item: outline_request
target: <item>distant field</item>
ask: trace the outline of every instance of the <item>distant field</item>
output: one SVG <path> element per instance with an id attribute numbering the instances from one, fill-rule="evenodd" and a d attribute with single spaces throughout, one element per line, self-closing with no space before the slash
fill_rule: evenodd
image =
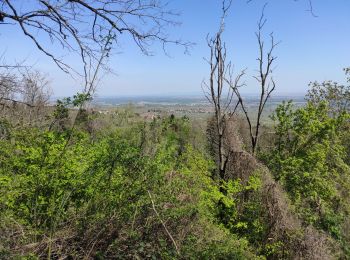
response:
<path id="1" fill-rule="evenodd" d="M 146 96 L 144 97 L 140 96 L 138 97 L 99 97 L 94 99 L 93 106 L 101 112 L 108 113 L 108 111 L 120 108 L 128 108 L 128 107 L 146 118 L 151 118 L 154 116 L 172 114 L 176 116 L 183 116 L 185 115 L 191 118 L 201 119 L 205 119 L 209 117 L 213 111 L 210 103 L 203 96 L 187 96 L 183 97 L 179 96 L 170 96 L 154 97 Z M 301 106 L 305 104 L 304 97 L 298 96 L 275 96 L 277 97 L 272 97 L 266 105 L 265 112 L 263 116 L 263 121 L 268 124 L 269 120 L 269 117 L 276 108 L 282 101 L 293 100 L 296 106 Z M 251 96 L 246 98 L 246 101 L 249 113 L 251 113 L 253 117 L 258 107 L 258 97 Z"/>

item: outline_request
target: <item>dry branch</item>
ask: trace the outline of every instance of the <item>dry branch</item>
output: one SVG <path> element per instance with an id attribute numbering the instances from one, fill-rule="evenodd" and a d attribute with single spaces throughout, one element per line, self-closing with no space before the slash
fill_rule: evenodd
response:
<path id="1" fill-rule="evenodd" d="M 27 1 L 13 0 L 2 0 L 0 7 L 0 26 L 17 26 L 25 36 L 29 38 L 39 50 L 55 62 L 60 69 L 68 73 L 75 70 L 54 51 L 59 46 L 65 51 L 78 53 L 84 65 L 84 73 L 91 64 L 98 63 L 99 55 L 101 48 L 104 44 L 106 37 L 112 34 L 116 36 L 114 42 L 118 42 L 121 37 L 130 37 L 144 54 L 151 54 L 149 47 L 153 42 L 159 42 L 164 48 L 168 44 L 174 44 L 183 46 L 187 50 L 191 43 L 170 39 L 166 31 L 167 27 L 175 26 L 179 24 L 176 20 L 178 14 L 170 10 L 166 2 L 159 0 L 57 0 L 31 0 Z M 44 38 L 48 38 L 54 44 L 52 49 L 45 43 Z"/>
<path id="2" fill-rule="evenodd" d="M 173 244 L 178 255 L 180 255 L 180 253 L 179 249 L 175 240 L 169 231 L 157 210 L 156 209 L 155 204 L 152 198 L 150 191 L 148 191 L 148 194 L 151 201 L 153 210 L 157 216 L 159 220 L 164 228 L 167 234 L 171 240 Z"/>
<path id="3" fill-rule="evenodd" d="M 272 76 L 273 70 L 273 65 L 277 57 L 274 56 L 273 53 L 276 47 L 280 43 L 276 43 L 274 39 L 273 33 L 270 34 L 270 45 L 269 49 L 265 52 L 265 43 L 263 39 L 262 31 L 265 24 L 267 20 L 265 19 L 264 12 L 266 5 L 265 4 L 260 18 L 258 24 L 258 29 L 256 33 L 255 32 L 259 48 L 259 55 L 257 59 L 258 63 L 258 75 L 254 77 L 258 83 L 260 88 L 260 94 L 259 103 L 256 122 L 253 122 L 246 106 L 246 104 L 240 92 L 239 88 L 235 85 L 231 83 L 231 88 L 236 95 L 241 108 L 247 121 L 249 127 L 249 131 L 251 142 L 252 153 L 255 154 L 258 145 L 260 130 L 261 122 L 261 118 L 266 104 L 276 87 L 276 84 Z"/>
<path id="4" fill-rule="evenodd" d="M 237 88 L 241 86 L 240 82 L 245 73 L 244 69 L 235 78 L 233 75 L 233 67 L 232 63 L 227 61 L 227 53 L 225 44 L 222 40 L 222 35 L 224 31 L 225 24 L 224 20 L 233 1 L 222 1 L 222 15 L 219 29 L 215 36 L 211 38 L 207 37 L 207 43 L 210 50 L 210 57 L 207 61 L 210 67 L 210 75 L 208 84 L 205 80 L 202 84 L 202 88 L 205 96 L 209 102 L 213 105 L 214 109 L 215 130 L 217 138 L 217 147 L 215 152 L 218 156 L 219 172 L 220 179 L 224 177 L 230 152 L 224 144 L 224 138 L 226 130 L 226 124 L 236 111 L 238 103 L 233 106 L 234 88 Z"/>

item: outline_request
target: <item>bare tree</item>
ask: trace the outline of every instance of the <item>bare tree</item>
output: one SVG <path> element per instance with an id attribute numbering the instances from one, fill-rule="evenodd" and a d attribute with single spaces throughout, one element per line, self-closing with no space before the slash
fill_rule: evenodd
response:
<path id="1" fill-rule="evenodd" d="M 7 68 L 0 70 L 0 120 L 4 120 L 8 122 L 13 126 L 16 127 L 35 124 L 37 126 L 42 126 L 50 109 L 47 107 L 51 92 L 49 86 L 46 76 L 37 71 L 34 71 L 28 68 L 14 68 L 11 69 Z"/>
<path id="2" fill-rule="evenodd" d="M 51 90 L 47 76 L 40 72 L 26 68 L 25 70 L 21 71 L 21 78 L 19 83 L 20 89 L 20 93 L 22 104 L 25 104 L 27 109 L 23 113 L 27 114 L 27 119 L 30 124 L 35 123 L 37 124 L 44 121 L 44 117 L 48 112 L 48 107 L 51 94 Z"/>
<path id="3" fill-rule="evenodd" d="M 49 86 L 49 82 L 46 76 L 38 71 L 24 70 L 26 71 L 22 72 L 21 87 L 22 101 L 32 106 L 41 107 L 48 105 L 49 100 L 51 95 L 51 90 Z"/>
<path id="4" fill-rule="evenodd" d="M 49 82 L 46 76 L 38 71 L 35 71 L 28 68 L 14 68 L 10 71 L 7 67 L 6 69 L 0 71 L 0 103 L 3 102 L 21 103 L 29 107 L 43 106 L 47 105 L 50 98 L 51 93 L 51 89 L 49 87 Z"/>
<path id="5" fill-rule="evenodd" d="M 273 70 L 273 65 L 276 58 L 273 53 L 278 43 L 275 42 L 274 37 L 272 32 L 270 35 L 270 45 L 267 51 L 265 49 L 265 43 L 263 39 L 262 31 L 266 21 L 264 14 L 265 5 L 263 9 L 262 14 L 258 23 L 258 30 L 256 33 L 256 37 L 258 42 L 259 50 L 259 57 L 257 58 L 258 64 L 258 75 L 254 77 L 258 83 L 260 88 L 260 96 L 258 104 L 258 109 L 256 113 L 256 119 L 255 123 L 248 111 L 245 101 L 244 101 L 239 89 L 235 84 L 231 85 L 231 87 L 238 99 L 238 102 L 243 112 L 249 127 L 249 132 L 251 141 L 251 145 L 252 153 L 255 154 L 257 149 L 259 138 L 261 123 L 261 119 L 265 106 L 276 86 L 275 82 L 272 76 Z"/>
<path id="6" fill-rule="evenodd" d="M 227 163 L 229 158 L 230 148 L 224 146 L 224 141 L 227 122 L 232 116 L 237 109 L 238 103 L 233 108 L 232 104 L 234 93 L 234 89 L 239 87 L 240 81 L 245 72 L 243 70 L 233 81 L 233 68 L 232 63 L 227 61 L 227 56 L 225 43 L 222 42 L 222 35 L 224 31 L 225 24 L 224 20 L 233 1 L 223 1 L 222 3 L 222 16 L 219 30 L 213 38 L 207 38 L 208 47 L 210 48 L 210 57 L 207 61 L 210 66 L 210 75 L 209 82 L 203 82 L 202 87 L 204 91 L 205 95 L 209 102 L 213 105 L 215 113 L 214 116 L 214 127 L 215 137 L 210 141 L 215 142 L 215 153 L 218 157 L 219 171 L 219 176 L 223 179 L 227 165 Z"/>
<path id="7" fill-rule="evenodd" d="M 7 71 L 3 73 L 0 73 L 0 102 L 7 101 L 8 101 L 13 98 L 17 88 L 16 83 L 17 79 L 16 75 L 8 71 Z"/>
<path id="8" fill-rule="evenodd" d="M 175 19 L 178 14 L 170 10 L 166 2 L 159 0 L 30 0 L 26 1 L 18 0 L 0 0 L 0 26 L 18 26 L 23 34 L 31 40 L 39 50 L 49 57 L 65 72 L 72 72 L 72 67 L 63 60 L 54 50 L 59 46 L 70 52 L 75 52 L 79 54 L 84 64 L 84 78 L 92 64 L 99 63 L 100 52 L 105 43 L 106 36 L 114 35 L 114 42 L 118 41 L 121 35 L 130 36 L 143 53 L 150 54 L 149 45 L 154 42 L 159 42 L 164 46 L 169 43 L 181 45 L 187 49 L 191 44 L 176 40 L 171 40 L 166 33 L 166 28 L 178 24 Z M 45 38 L 50 39 L 53 44 L 51 49 L 45 42 Z"/>

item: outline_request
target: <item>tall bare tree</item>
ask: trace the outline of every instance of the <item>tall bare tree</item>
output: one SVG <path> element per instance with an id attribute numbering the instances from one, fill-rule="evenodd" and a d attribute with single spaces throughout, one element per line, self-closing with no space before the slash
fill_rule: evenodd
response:
<path id="1" fill-rule="evenodd" d="M 259 55 L 257 59 L 258 63 L 258 75 L 254 77 L 259 85 L 260 91 L 260 95 L 258 103 L 258 109 L 256 113 L 256 120 L 254 123 L 251 114 L 248 113 L 247 105 L 242 96 L 240 90 L 237 86 L 231 84 L 231 87 L 238 99 L 238 102 L 243 112 L 249 127 L 249 131 L 251 142 L 251 150 L 254 155 L 257 149 L 259 138 L 261 126 L 261 121 L 265 106 L 275 88 L 276 88 L 276 84 L 272 76 L 273 70 L 273 66 L 277 56 L 272 55 L 278 43 L 274 39 L 273 33 L 270 34 L 270 45 L 266 51 L 265 46 L 265 42 L 263 38 L 262 31 L 266 21 L 264 14 L 265 5 L 263 9 L 262 14 L 258 23 L 258 29 L 256 33 L 256 36 L 259 48 Z"/>
<path id="2" fill-rule="evenodd" d="M 228 11 L 233 1 L 223 1 L 222 3 L 222 16 L 219 31 L 211 38 L 207 38 L 208 47 L 210 48 L 210 57 L 207 61 L 210 67 L 210 75 L 209 82 L 203 82 L 202 87 L 204 91 L 205 95 L 209 102 L 213 105 L 215 113 L 214 114 L 214 127 L 215 137 L 210 141 L 214 142 L 215 148 L 215 153 L 218 157 L 219 171 L 219 175 L 223 180 L 229 158 L 230 148 L 225 146 L 225 142 L 224 141 L 227 122 L 232 116 L 237 109 L 238 103 L 233 107 L 234 88 L 238 88 L 242 77 L 245 74 L 243 70 L 233 81 L 233 67 L 231 62 L 227 61 L 227 56 L 226 47 L 222 40 L 222 35 L 224 31 L 225 24 L 225 20 Z"/>

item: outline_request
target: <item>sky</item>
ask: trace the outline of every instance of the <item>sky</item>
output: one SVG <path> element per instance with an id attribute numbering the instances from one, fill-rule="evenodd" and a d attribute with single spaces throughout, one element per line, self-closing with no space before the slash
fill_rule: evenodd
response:
<path id="1" fill-rule="evenodd" d="M 254 0 L 248 4 L 246 0 L 234 0 L 227 18 L 224 37 L 228 51 L 228 58 L 234 64 L 236 73 L 247 68 L 245 78 L 246 86 L 241 92 L 252 94 L 258 93 L 259 88 L 253 77 L 256 73 L 258 49 L 255 33 L 262 8 L 267 1 L 265 12 L 267 20 L 263 33 L 268 36 L 272 31 L 276 40 L 280 41 L 275 53 L 277 57 L 274 78 L 277 83 L 275 95 L 300 95 L 306 92 L 311 81 L 333 80 L 345 84 L 344 68 L 350 66 L 350 0 L 313 0 L 313 8 L 317 18 L 307 11 L 309 7 L 308 0 Z M 201 87 L 202 81 L 208 79 L 209 67 L 205 60 L 209 54 L 206 37 L 215 33 L 219 27 L 221 0 L 172 0 L 169 7 L 182 13 L 177 19 L 182 25 L 168 30 L 169 37 L 195 43 L 189 54 L 185 54 L 181 46 L 169 45 L 166 50 L 169 55 L 165 55 L 160 45 L 151 46 L 154 56 L 145 56 L 129 38 L 121 38 L 119 44 L 110 58 L 109 65 L 115 73 L 104 75 L 97 89 L 97 96 L 130 96 L 199 95 L 203 93 Z M 37 50 L 33 42 L 26 38 L 13 25 L 3 26 L 0 35 L 2 41 L 0 52 L 5 54 L 7 63 L 13 60 L 21 61 L 25 60 L 49 76 L 54 97 L 70 96 L 81 90 L 81 83 L 59 70 L 51 60 Z M 65 57 L 68 62 L 77 65 L 81 61 L 73 55 Z"/>

